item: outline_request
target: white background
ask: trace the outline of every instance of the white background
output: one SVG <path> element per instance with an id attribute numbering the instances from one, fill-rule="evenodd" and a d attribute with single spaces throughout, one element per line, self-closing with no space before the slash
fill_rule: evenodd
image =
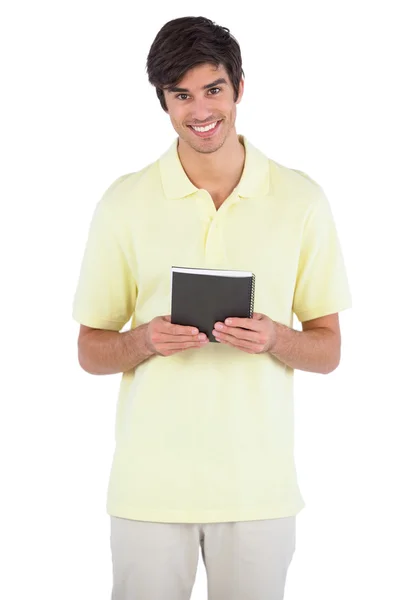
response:
<path id="1" fill-rule="evenodd" d="M 399 133 L 398 54 L 400 50 L 394 0 L 373 3 L 350 1 L 250 2 L 239 5 L 223 1 L 153 3 L 145 2 L 71 0 L 67 2 L 15 2 L 2 10 L 0 35 L 2 63 L 1 160 L 2 359 L 1 394 L 1 562 L 0 597 L 11 600 L 36 596 L 44 600 L 110 600 L 112 579 L 108 516 L 105 511 L 106 491 L 114 446 L 114 417 L 120 375 L 92 376 L 80 369 L 77 359 L 78 324 L 71 319 L 72 302 L 91 216 L 99 197 L 118 176 L 141 169 L 167 149 L 176 135 L 145 75 L 145 60 L 152 41 L 164 22 L 180 16 L 203 15 L 230 29 L 241 45 L 246 91 L 238 108 L 237 129 L 272 159 L 284 165 L 305 171 L 322 186 L 330 201 L 341 240 L 353 296 L 353 309 L 341 313 L 342 359 L 340 367 L 328 376 L 295 371 L 296 459 L 300 487 L 307 505 L 297 519 L 297 550 L 288 573 L 285 600 L 352 600 L 356 598 L 399 598 L 399 453 L 399 265 Z M 200 557 L 192 600 L 206 599 L 206 574 Z"/>

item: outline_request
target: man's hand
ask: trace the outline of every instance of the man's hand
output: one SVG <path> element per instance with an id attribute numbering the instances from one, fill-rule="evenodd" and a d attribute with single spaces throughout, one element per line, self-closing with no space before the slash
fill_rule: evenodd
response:
<path id="1" fill-rule="evenodd" d="M 206 345 L 209 341 L 207 336 L 203 333 L 199 334 L 199 330 L 194 327 L 177 325 L 171 323 L 171 315 L 155 317 L 146 325 L 145 344 L 151 355 L 155 354 L 163 356 L 169 356 L 178 352 L 191 348 L 198 348 Z"/>
<path id="2" fill-rule="evenodd" d="M 214 337 L 221 343 L 230 345 L 248 353 L 261 353 L 268 352 L 274 345 L 276 338 L 276 333 L 275 322 L 266 315 L 259 313 L 253 313 L 253 318 L 227 318 L 224 323 L 219 322 L 215 323 L 213 333 Z"/>

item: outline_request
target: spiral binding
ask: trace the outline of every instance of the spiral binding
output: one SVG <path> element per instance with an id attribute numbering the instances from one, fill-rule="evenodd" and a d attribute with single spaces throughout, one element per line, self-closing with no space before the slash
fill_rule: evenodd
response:
<path id="1" fill-rule="evenodd" d="M 254 309 L 255 293 L 255 274 L 253 274 L 251 281 L 251 289 L 250 314 L 250 318 L 254 317 L 253 316 Z"/>

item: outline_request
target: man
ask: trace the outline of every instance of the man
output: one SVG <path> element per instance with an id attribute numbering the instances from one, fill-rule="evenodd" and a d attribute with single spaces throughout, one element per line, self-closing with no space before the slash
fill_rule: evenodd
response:
<path id="1" fill-rule="evenodd" d="M 78 344 L 80 366 L 91 374 L 122 373 L 115 428 L 116 446 L 108 488 L 107 511 L 111 518 L 111 545 L 113 561 L 113 600 L 189 600 L 196 574 L 200 546 L 207 574 L 209 600 L 282 600 L 287 571 L 295 549 L 295 517 L 305 505 L 298 487 L 293 452 L 293 406 L 292 389 L 294 368 L 325 374 L 333 371 L 340 362 L 340 333 L 338 312 L 350 307 L 351 299 L 341 250 L 329 204 L 320 186 L 307 175 L 271 160 L 235 130 L 236 106 L 242 99 L 244 84 L 239 45 L 229 31 L 200 16 L 170 20 L 158 33 L 147 57 L 147 73 L 178 137 L 159 159 L 139 171 L 121 176 L 110 186 L 96 207 L 87 242 L 72 314 L 81 325 Z M 171 323 L 171 266 L 241 269 L 256 273 L 255 313 L 252 319 L 238 318 L 215 324 L 214 333 L 220 343 L 212 343 L 195 328 Z M 293 312 L 302 324 L 302 331 L 293 330 Z M 120 331 L 131 318 L 130 331 Z"/>

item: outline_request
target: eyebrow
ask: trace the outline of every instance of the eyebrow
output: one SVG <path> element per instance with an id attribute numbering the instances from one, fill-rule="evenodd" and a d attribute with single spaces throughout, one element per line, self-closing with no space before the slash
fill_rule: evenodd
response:
<path id="1" fill-rule="evenodd" d="M 219 78 L 211 83 L 204 86 L 203 87 L 202 89 L 207 89 L 212 88 L 220 84 L 227 84 L 227 82 L 225 78 Z M 181 93 L 186 93 L 190 91 L 186 88 L 176 87 L 171 87 L 173 88 L 169 88 L 165 91 L 167 91 L 170 93 L 180 92 Z"/>

